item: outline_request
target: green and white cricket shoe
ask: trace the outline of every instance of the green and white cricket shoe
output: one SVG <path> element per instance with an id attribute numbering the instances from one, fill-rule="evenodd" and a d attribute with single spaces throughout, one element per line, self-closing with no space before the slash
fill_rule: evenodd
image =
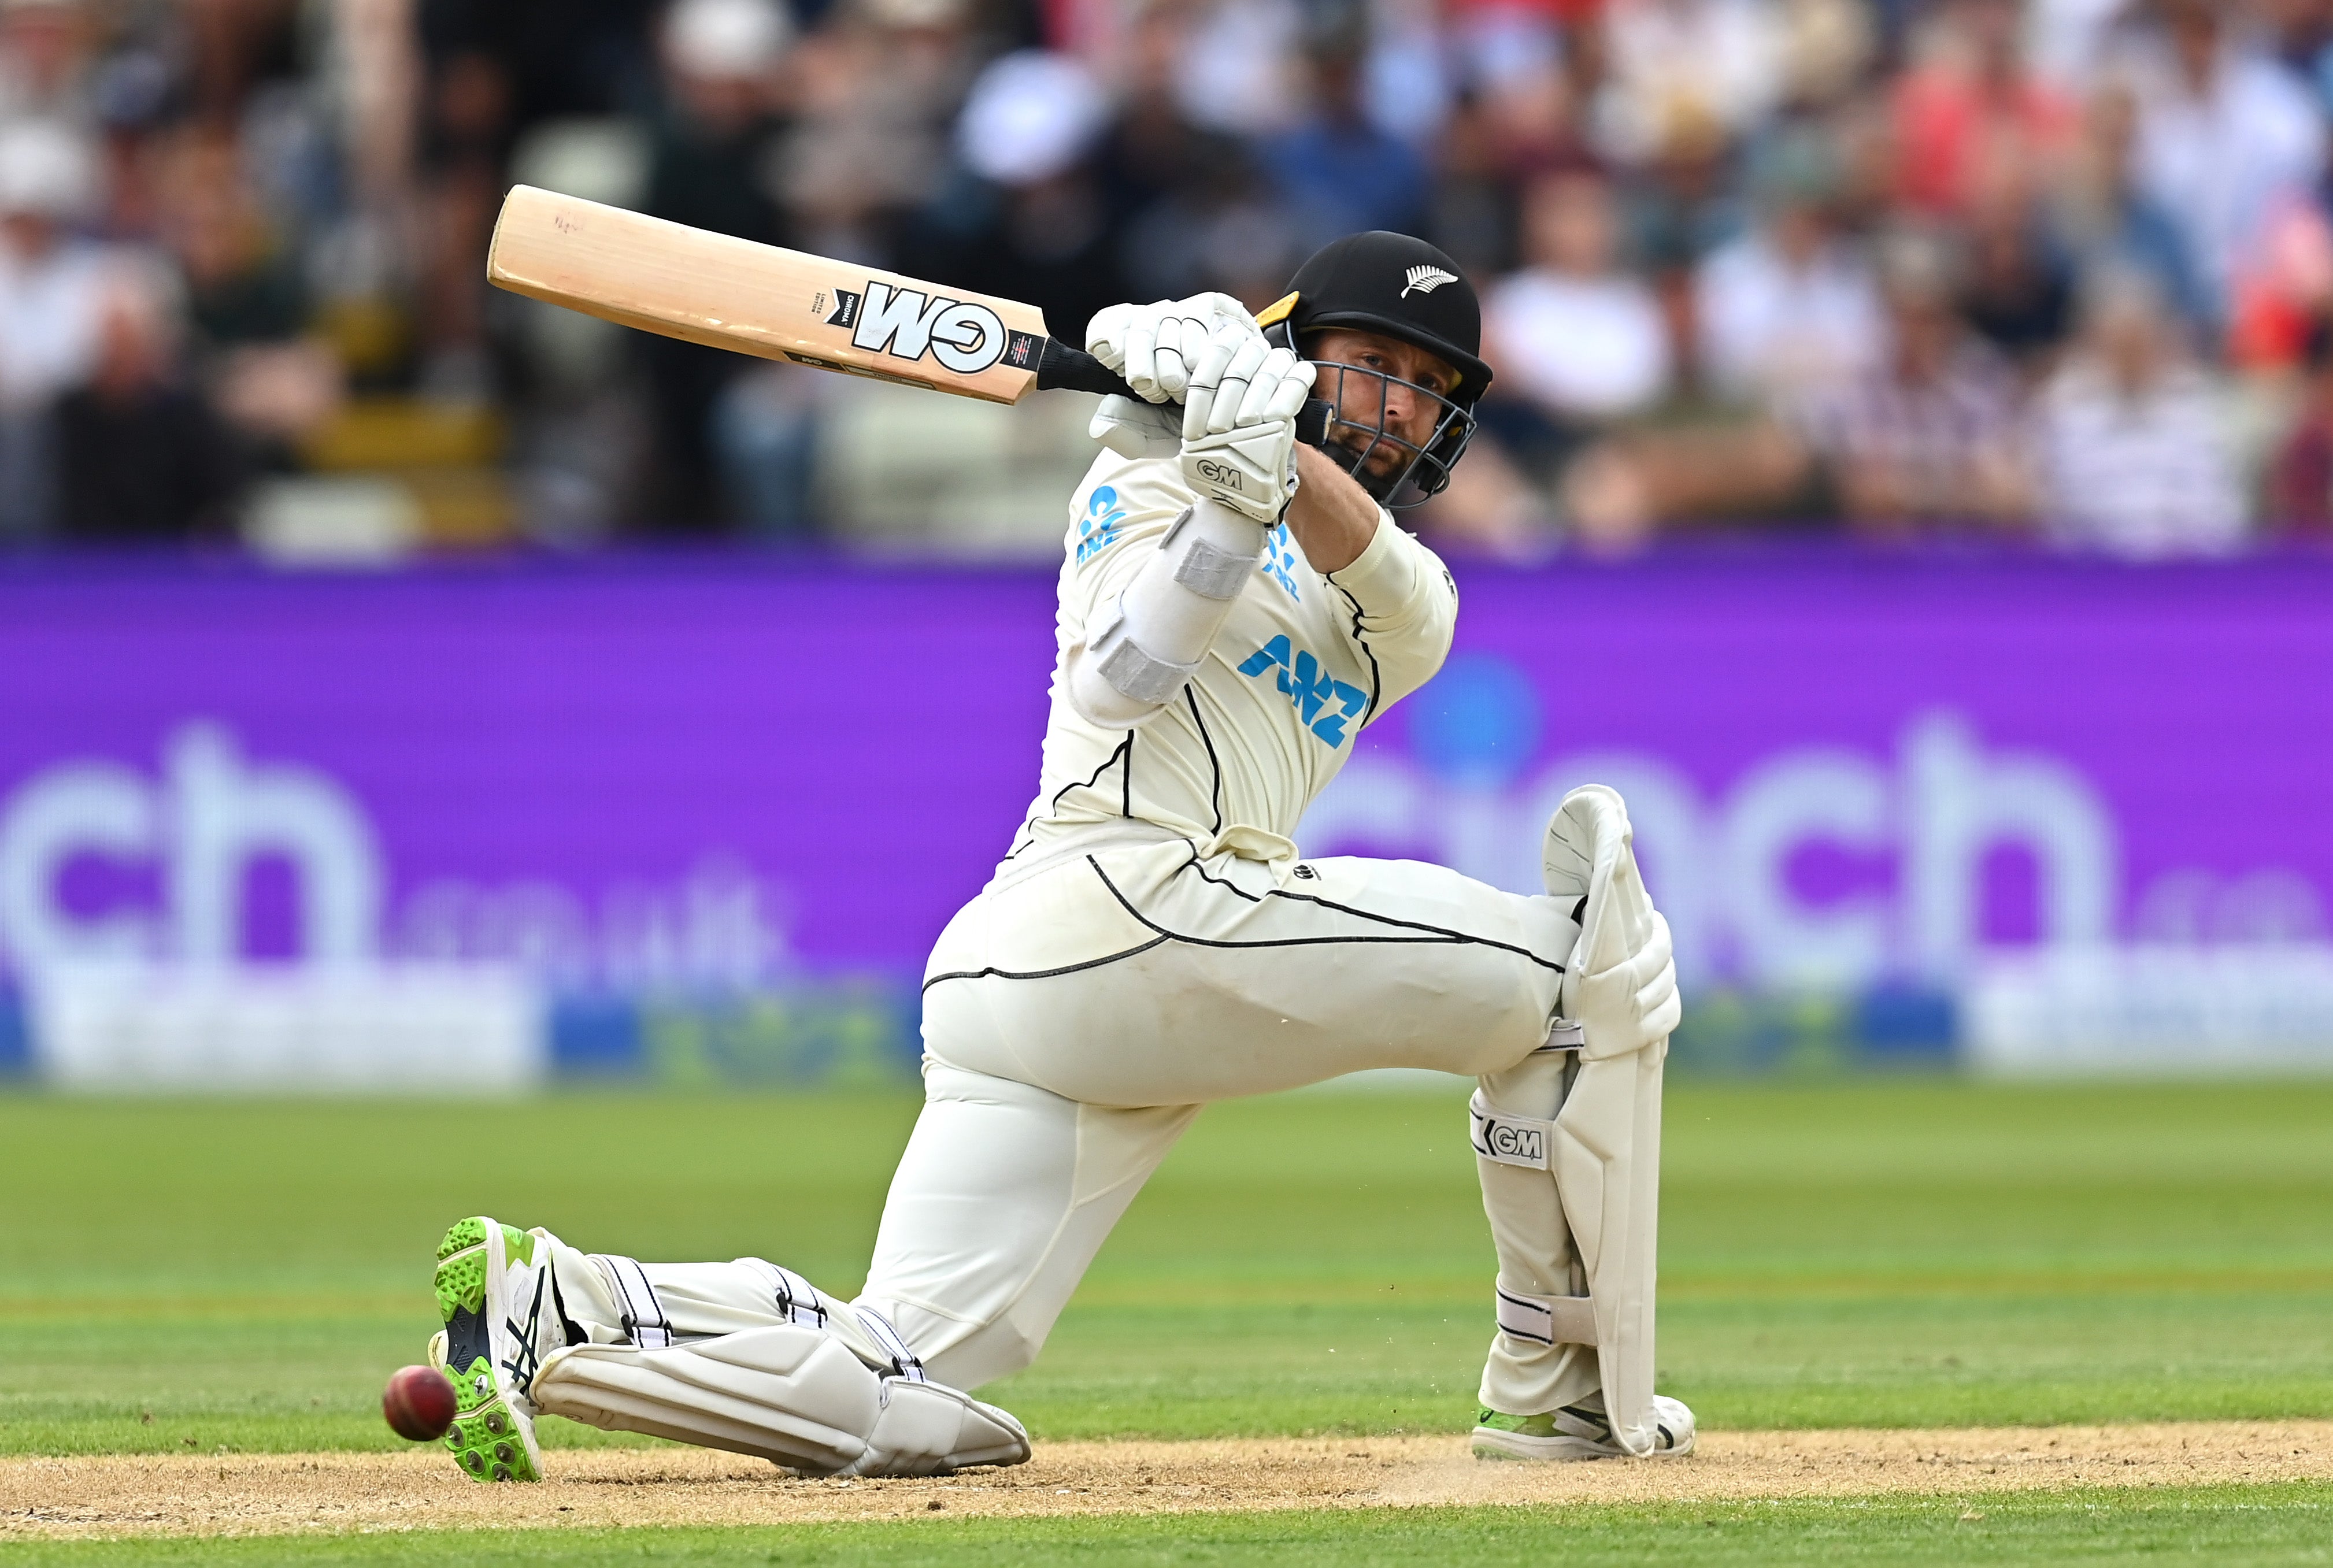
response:
<path id="1" fill-rule="evenodd" d="M 1587 1460 L 1630 1457 L 1613 1438 L 1610 1423 L 1599 1404 L 1582 1403 L 1543 1414 L 1518 1416 L 1482 1409 L 1473 1436 L 1473 1453 L 1476 1458 L 1550 1461 Z M 1647 1458 L 1680 1458 L 1694 1451 L 1696 1424 L 1692 1411 L 1680 1401 L 1655 1395 L 1656 1442 Z"/>
<path id="2" fill-rule="evenodd" d="M 542 1476 L 529 1392 L 542 1356 L 564 1343 L 564 1331 L 554 1300 L 550 1258 L 535 1235 L 480 1216 L 458 1222 L 448 1230 L 438 1250 L 434 1286 L 446 1328 L 431 1342 L 431 1361 L 445 1367 L 457 1390 L 457 1416 L 444 1442 L 465 1473 L 480 1481 L 538 1481 Z"/>

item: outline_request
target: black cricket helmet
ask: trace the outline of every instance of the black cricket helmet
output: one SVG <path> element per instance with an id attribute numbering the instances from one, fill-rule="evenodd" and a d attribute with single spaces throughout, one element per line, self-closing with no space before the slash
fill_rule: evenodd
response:
<path id="1" fill-rule="evenodd" d="M 1290 293 L 1257 316 L 1272 340 L 1307 357 L 1315 334 L 1336 328 L 1377 333 L 1422 349 L 1452 367 L 1459 379 L 1446 393 L 1366 368 L 1322 362 L 1315 393 L 1337 408 L 1327 451 L 1382 503 L 1395 509 L 1416 505 L 1442 490 L 1476 428 L 1474 407 L 1492 381 L 1492 368 L 1480 358 L 1481 312 L 1475 292 L 1449 256 L 1421 239 L 1387 231 L 1370 231 L 1332 242 L 1304 263 L 1291 280 Z M 1406 387 L 1436 412 L 1432 431 L 1419 443 L 1387 428 L 1387 397 L 1395 385 Z"/>

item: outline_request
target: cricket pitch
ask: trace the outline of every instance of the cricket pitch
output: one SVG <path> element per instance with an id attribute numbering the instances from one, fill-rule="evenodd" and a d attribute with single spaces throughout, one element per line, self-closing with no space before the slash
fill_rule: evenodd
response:
<path id="1" fill-rule="evenodd" d="M 940 1516 L 1035 1516 L 1497 1504 L 1757 1500 L 1915 1495 L 1958 1496 L 2024 1490 L 2333 1479 L 2333 1420 L 2031 1428 L 1704 1433 L 1697 1454 L 1677 1460 L 1544 1465 L 1475 1461 L 1453 1436 L 1041 1443 L 1031 1464 L 943 1478 L 843 1481 L 790 1479 L 757 1459 L 683 1448 L 552 1450 L 542 1485 L 486 1487 L 466 1481 L 434 1447 L 402 1453 L 46 1458 L 0 1459 L 0 1539 L 160 1535 L 273 1535 L 433 1528 L 773 1525 Z"/>

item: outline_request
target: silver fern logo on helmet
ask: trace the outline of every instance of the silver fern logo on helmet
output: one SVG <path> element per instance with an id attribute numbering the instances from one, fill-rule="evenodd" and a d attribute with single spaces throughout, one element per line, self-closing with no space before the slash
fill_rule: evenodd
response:
<path id="1" fill-rule="evenodd" d="M 1422 264 L 1409 268 L 1407 272 L 1407 283 L 1398 297 L 1405 298 L 1413 292 L 1429 294 L 1443 285 L 1459 281 L 1455 274 L 1433 265 Z"/>

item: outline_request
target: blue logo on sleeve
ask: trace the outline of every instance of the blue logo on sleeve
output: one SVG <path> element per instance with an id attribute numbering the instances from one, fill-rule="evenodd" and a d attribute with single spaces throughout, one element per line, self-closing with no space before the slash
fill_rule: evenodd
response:
<path id="1" fill-rule="evenodd" d="M 1079 521 L 1079 536 L 1074 558 L 1080 565 L 1117 541 L 1120 526 L 1127 517 L 1113 486 L 1097 487 L 1090 497 L 1085 512 Z"/>
<path id="2" fill-rule="evenodd" d="M 1333 747 L 1342 744 L 1348 722 L 1360 715 L 1368 703 L 1368 693 L 1326 675 L 1311 652 L 1292 650 L 1290 638 L 1283 635 L 1273 637 L 1239 666 L 1239 674 L 1253 678 L 1277 667 L 1277 690 L 1291 696 L 1302 722 L 1316 737 Z"/>
<path id="3" fill-rule="evenodd" d="M 1294 568 L 1301 559 L 1286 522 L 1282 521 L 1267 534 L 1265 557 L 1263 570 L 1283 588 L 1292 599 L 1301 601 L 1294 573 Z"/>

